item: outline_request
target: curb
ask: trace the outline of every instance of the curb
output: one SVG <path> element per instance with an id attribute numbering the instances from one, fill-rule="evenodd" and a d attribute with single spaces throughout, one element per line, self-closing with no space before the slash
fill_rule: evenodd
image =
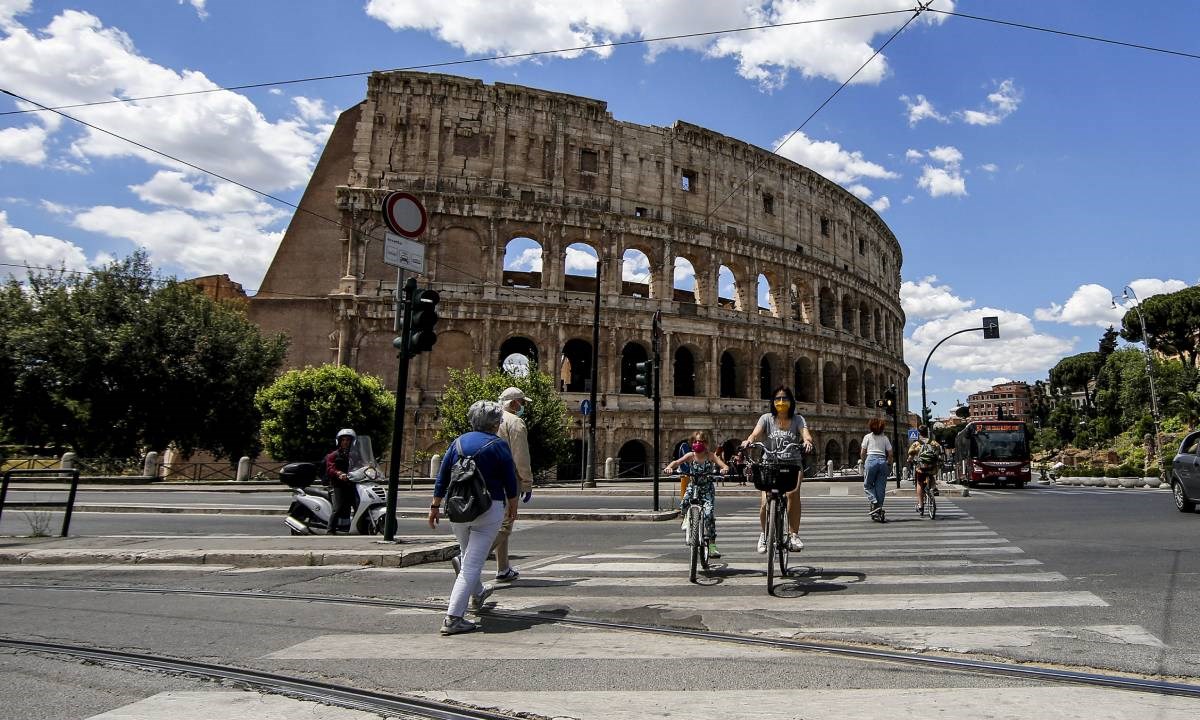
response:
<path id="1" fill-rule="evenodd" d="M 232 505 L 228 506 L 197 505 L 179 506 L 155 505 L 108 505 L 76 503 L 73 512 L 80 513 L 147 513 L 285 517 L 287 512 L 285 508 L 273 507 Z M 679 516 L 679 510 L 649 511 L 605 511 L 599 512 L 564 510 L 550 511 L 524 511 L 519 514 L 521 518 L 529 520 L 584 521 L 636 521 L 653 522 L 670 520 Z M 18 502 L 6 503 L 6 508 L 23 509 L 61 509 L 61 506 L 50 506 L 37 503 Z M 407 519 L 424 518 L 425 514 L 415 514 L 399 511 L 396 516 Z"/>
<path id="2" fill-rule="evenodd" d="M 457 542 L 415 545 L 407 548 L 398 544 L 394 550 L 274 550 L 265 552 L 234 550 L 174 550 L 162 549 L 128 550 L 103 548 L 87 549 L 36 549 L 32 550 L 10 549 L 0 550 L 0 565 L 58 565 L 67 564 L 134 565 L 149 564 L 218 565 L 240 567 L 296 567 L 338 565 L 352 565 L 368 567 L 405 567 L 443 561 L 459 555 Z"/>

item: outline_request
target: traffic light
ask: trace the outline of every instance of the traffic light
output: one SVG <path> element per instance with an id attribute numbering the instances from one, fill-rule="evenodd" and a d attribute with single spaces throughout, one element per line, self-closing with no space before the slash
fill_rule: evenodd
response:
<path id="1" fill-rule="evenodd" d="M 412 300 L 412 311 L 407 340 L 404 348 L 410 358 L 422 352 L 430 352 L 438 339 L 434 329 L 439 319 L 437 312 L 437 308 L 440 298 L 436 291 L 428 289 L 420 289 L 415 291 Z"/>
<path id="2" fill-rule="evenodd" d="M 635 382 L 635 392 L 649 398 L 653 398 L 654 394 L 653 380 L 655 369 L 653 360 L 647 360 L 647 361 L 635 363 L 634 367 L 635 371 L 634 384 Z"/>
<path id="3" fill-rule="evenodd" d="M 891 385 L 884 391 L 883 406 L 889 413 L 894 415 L 896 413 L 897 393 L 894 385 Z"/>

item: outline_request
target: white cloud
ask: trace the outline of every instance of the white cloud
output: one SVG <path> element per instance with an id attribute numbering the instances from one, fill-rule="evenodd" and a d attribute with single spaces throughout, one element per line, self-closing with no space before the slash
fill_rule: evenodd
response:
<path id="1" fill-rule="evenodd" d="M 590 247 L 586 249 L 575 246 L 567 246 L 565 253 L 566 258 L 565 267 L 567 274 L 581 275 L 591 277 L 595 276 L 597 257 L 594 251 Z"/>
<path id="2" fill-rule="evenodd" d="M 39 165 L 45 162 L 47 155 L 45 148 L 48 132 L 45 128 L 35 125 L 29 125 L 21 128 L 8 128 L 0 129 L 0 164 L 12 162 L 30 165 Z"/>
<path id="3" fill-rule="evenodd" d="M 860 200 L 867 201 L 874 195 L 873 191 L 865 186 L 860 184 L 855 184 L 845 188 L 850 192 L 860 199 Z"/>
<path id="4" fill-rule="evenodd" d="M 335 112 L 331 109 L 326 107 L 325 102 L 321 99 L 312 99 L 301 96 L 293 97 L 293 102 L 296 106 L 300 118 L 311 124 L 316 124 L 329 121 L 334 117 Z"/>
<path id="5" fill-rule="evenodd" d="M 14 24 L 14 20 L 16 16 L 28 12 L 32 6 L 32 0 L 0 0 L 0 28 L 6 28 Z"/>
<path id="6" fill-rule="evenodd" d="M 181 208 L 193 212 L 215 214 L 238 212 L 255 212 L 267 215 L 275 214 L 280 220 L 285 215 L 263 201 L 257 194 L 235 185 L 196 174 L 188 175 L 181 171 L 158 171 L 148 182 L 129 187 L 142 201 L 156 205 Z"/>
<path id="7" fill-rule="evenodd" d="M 979 166 L 980 169 L 986 172 L 990 173 L 994 173 L 998 171 L 998 166 L 994 163 L 986 163 Z"/>
<path id="8" fill-rule="evenodd" d="M 509 270 L 540 273 L 542 269 L 543 260 L 541 247 L 531 247 L 522 250 L 515 260 L 507 264 L 505 269 Z"/>
<path id="9" fill-rule="evenodd" d="M 915 198 L 911 195 L 907 195 L 902 199 L 901 203 L 905 205 L 906 205 L 912 202 Z"/>
<path id="10" fill-rule="evenodd" d="M 622 259 L 622 281 L 638 283 L 650 283 L 650 265 L 647 256 L 642 252 L 635 250 L 626 250 Z"/>
<path id="11" fill-rule="evenodd" d="M 970 327 L 982 327 L 982 317 L 993 316 L 999 317 L 1000 339 L 985 340 L 980 333 L 964 333 L 945 342 L 931 360 L 931 364 L 949 371 L 960 373 L 1014 374 L 1044 372 L 1070 351 L 1076 342 L 1036 332 L 1030 319 L 1023 314 L 1001 309 L 984 307 L 967 310 L 931 320 L 919 326 L 905 342 L 905 357 L 923 359 L 938 342 L 955 332 Z M 919 364 L 915 372 L 920 374 Z"/>
<path id="12" fill-rule="evenodd" d="M 784 146 L 780 147 L 786 136 L 778 140 L 774 146 L 779 155 L 812 169 L 828 179 L 842 184 L 851 183 L 862 178 L 881 179 L 894 179 L 900 176 L 876 163 L 865 160 L 861 152 L 844 150 L 838 143 L 830 141 L 814 141 L 801 132 L 797 132 Z"/>
<path id="13" fill-rule="evenodd" d="M 1119 326 L 1127 308 L 1120 304 L 1113 308 L 1113 297 L 1118 294 L 1099 284 L 1086 284 L 1078 287 L 1063 304 L 1051 303 L 1049 307 L 1035 309 L 1034 316 L 1037 320 L 1062 323 L 1077 326 L 1093 326 L 1105 328 L 1110 325 Z M 1154 295 L 1178 291 L 1187 287 L 1185 282 L 1178 280 L 1140 279 L 1131 282 L 1130 286 L 1141 300 Z"/>
<path id="14" fill-rule="evenodd" d="M 959 379 L 954 381 L 951 388 L 954 392 L 968 395 L 989 390 L 994 386 L 1014 381 L 1010 378 L 1006 377 L 995 377 L 991 379 L 982 378 L 968 379 Z"/>
<path id="15" fill-rule="evenodd" d="M 949 286 L 936 284 L 938 277 L 930 275 L 918 281 L 904 281 L 901 286 L 900 295 L 903 310 L 909 319 L 937 318 L 966 310 L 974 304 L 973 300 L 960 298 L 953 294 Z"/>
<path id="16" fill-rule="evenodd" d="M 965 184 L 965 180 L 957 169 L 935 168 L 925 165 L 922 175 L 917 182 L 918 186 L 928 191 L 931 197 L 935 198 L 945 195 L 963 196 L 967 194 Z"/>
<path id="17" fill-rule="evenodd" d="M 682 286 L 683 288 L 690 289 L 694 288 L 695 274 L 694 268 L 690 261 L 682 257 L 676 257 L 674 262 L 673 281 L 673 285 L 677 287 Z"/>
<path id="18" fill-rule="evenodd" d="M 924 95 L 918 94 L 914 103 L 907 95 L 900 96 L 900 100 L 905 103 L 907 111 L 908 126 L 912 127 L 924 120 L 931 119 L 943 123 L 949 123 L 949 118 L 937 112 L 933 105 Z"/>
<path id="19" fill-rule="evenodd" d="M 198 16 L 201 19 L 206 19 L 208 15 L 205 6 L 206 4 L 206 0 L 179 0 L 179 4 L 182 5 L 186 2 L 195 8 Z"/>
<path id="20" fill-rule="evenodd" d="M 910 161 L 914 161 L 919 160 L 924 158 L 924 154 L 919 151 L 915 149 L 907 149 L 905 156 L 906 160 Z"/>
<path id="21" fill-rule="evenodd" d="M 952 146 L 938 146 L 928 151 L 928 156 L 932 159 L 942 163 L 948 166 L 956 166 L 962 161 L 963 157 L 962 153 L 956 148 Z"/>
<path id="22" fill-rule="evenodd" d="M 396 30 L 425 30 L 471 54 L 511 54 L 588 45 L 611 41 L 684 34 L 718 29 L 793 22 L 889 10 L 906 10 L 912 7 L 908 0 L 772 0 L 738 4 L 723 0 L 665 0 L 649 3 L 632 0 L 598 0 L 589 3 L 567 2 L 526 3 L 515 0 L 460 0 L 451 4 L 438 0 L 369 0 L 365 12 Z M 792 72 L 842 83 L 874 53 L 871 41 L 900 27 L 910 16 L 906 12 L 850 21 L 817 23 L 709 37 L 658 42 L 646 50 L 649 59 L 669 49 L 684 49 L 736 60 L 738 74 L 767 88 L 780 87 Z M 853 81 L 857 83 L 878 83 L 890 72 L 886 57 L 880 54 Z M 945 21 L 945 15 L 923 14 L 920 22 L 936 25 Z M 613 48 L 597 48 L 586 52 L 602 58 L 611 56 Z M 575 59 L 584 53 L 575 50 L 558 56 Z M 953 10 L 954 3 L 946 0 L 938 9 Z"/>
<path id="23" fill-rule="evenodd" d="M 890 199 L 886 196 L 882 196 L 875 201 L 871 203 L 871 207 L 878 213 L 881 213 L 889 209 L 891 204 Z"/>
<path id="24" fill-rule="evenodd" d="M 10 225 L 5 211 L 0 210 L 0 262 L 7 266 L 0 266 L 0 277 L 8 275 L 23 279 L 24 274 L 23 267 L 64 267 L 69 270 L 87 270 L 86 254 L 78 245 L 52 236 L 33 234 L 23 229 Z"/>
<path id="25" fill-rule="evenodd" d="M 965 122 L 972 125 L 987 126 L 998 124 L 1011 114 L 1017 110 L 1022 99 L 1021 93 L 1015 86 L 1012 79 L 1006 79 L 998 84 L 995 91 L 986 96 L 987 105 L 985 110 L 967 110 L 961 112 L 961 116 Z"/>

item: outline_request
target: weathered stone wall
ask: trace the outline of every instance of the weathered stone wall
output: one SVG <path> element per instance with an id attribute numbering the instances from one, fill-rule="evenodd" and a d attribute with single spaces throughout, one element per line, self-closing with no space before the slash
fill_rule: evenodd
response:
<path id="1" fill-rule="evenodd" d="M 564 354 L 575 359 L 563 398 L 573 411 L 584 396 L 584 350 L 590 350 L 594 279 L 566 274 L 566 248 L 575 242 L 590 245 L 601 259 L 602 330 L 600 348 L 599 457 L 618 456 L 627 441 L 650 441 L 651 401 L 628 391 L 632 363 L 650 350 L 650 322 L 655 310 L 664 312 L 662 396 L 664 448 L 696 428 L 711 428 L 718 442 L 747 435 L 775 385 L 792 385 L 818 442 L 819 462 L 852 463 L 876 398 L 893 382 L 905 404 L 907 372 L 902 356 L 903 313 L 899 301 L 901 248 L 877 213 L 839 186 L 805 168 L 743 142 L 680 121 L 665 129 L 615 121 L 601 101 L 499 83 L 420 73 L 377 73 L 369 77 L 367 99 L 341 116 L 300 207 L 280 246 L 251 314 L 271 329 L 287 329 L 294 338 L 289 365 L 342 362 L 395 383 L 391 298 L 396 271 L 383 263 L 380 201 L 392 189 L 419 195 L 429 211 L 425 276 L 419 281 L 442 292 L 438 345 L 412 364 L 408 404 L 418 439 L 404 451 L 433 449 L 434 404 L 449 367 L 497 367 L 515 348 L 557 374 Z M 505 249 L 514 238 L 527 238 L 541 247 L 541 271 L 504 271 Z M 648 282 L 621 281 L 622 255 L 631 248 L 646 254 L 652 271 Z M 686 258 L 695 270 L 695 294 L 674 287 L 675 258 Z M 737 283 L 732 298 L 718 298 L 718 271 L 728 267 Z M 758 308 L 756 282 L 761 274 L 770 285 L 770 308 Z"/>

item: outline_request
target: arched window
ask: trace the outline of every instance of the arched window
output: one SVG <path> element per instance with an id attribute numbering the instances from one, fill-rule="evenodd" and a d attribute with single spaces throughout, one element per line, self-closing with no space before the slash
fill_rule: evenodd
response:
<path id="1" fill-rule="evenodd" d="M 596 271 L 598 256 L 594 248 L 584 243 L 572 243 L 564 249 L 565 291 L 595 292 L 596 282 Z"/>
<path id="2" fill-rule="evenodd" d="M 832 461 L 834 467 L 838 468 L 842 467 L 842 459 L 840 444 L 835 440 L 829 440 L 825 447 L 824 459 L 826 463 Z"/>
<path id="3" fill-rule="evenodd" d="M 730 309 L 738 309 L 737 297 L 738 293 L 735 277 L 733 273 L 728 267 L 721 265 L 718 271 L 718 305 Z"/>
<path id="4" fill-rule="evenodd" d="M 621 295 L 646 298 L 652 297 L 652 277 L 649 259 L 642 251 L 634 249 L 626 249 L 623 255 L 622 262 L 622 274 Z"/>
<path id="5" fill-rule="evenodd" d="M 819 298 L 819 306 L 820 321 L 821 325 L 828 328 L 836 328 L 835 321 L 836 302 L 833 292 L 827 286 L 820 289 Z"/>
<path id="6" fill-rule="evenodd" d="M 720 397 L 732 398 L 739 396 L 737 378 L 737 364 L 734 357 L 730 352 L 726 351 L 721 355 L 720 362 L 720 384 L 719 393 Z"/>
<path id="7" fill-rule="evenodd" d="M 590 392 L 592 356 L 592 348 L 589 342 L 579 339 L 571 339 L 564 345 L 560 359 L 559 372 L 560 387 L 564 392 Z"/>
<path id="8" fill-rule="evenodd" d="M 841 316 L 842 330 L 849 333 L 853 332 L 854 307 L 852 299 L 850 295 L 844 295 L 842 299 Z"/>
<path id="9" fill-rule="evenodd" d="M 836 364 L 827 362 L 824 366 L 823 371 L 823 395 L 822 402 L 829 404 L 840 404 L 841 400 L 841 386 L 840 371 Z"/>
<path id="10" fill-rule="evenodd" d="M 765 275 L 760 273 L 757 277 L 757 305 L 759 314 L 777 315 L 771 293 L 771 288 L 769 280 Z"/>
<path id="11" fill-rule="evenodd" d="M 498 361 L 500 368 L 519 375 L 522 368 L 527 372 L 530 364 L 538 364 L 538 352 L 536 344 L 528 338 L 520 336 L 515 336 L 507 339 L 500 346 Z"/>
<path id="12" fill-rule="evenodd" d="M 868 407 L 874 407 L 877 400 L 880 399 L 880 395 L 877 391 L 874 374 L 869 370 L 865 370 L 863 374 L 864 398 L 864 404 Z"/>
<path id="13" fill-rule="evenodd" d="M 862 302 L 859 306 L 859 333 L 862 338 L 869 339 L 872 337 L 871 326 L 871 318 L 869 309 L 866 303 Z"/>
<path id="14" fill-rule="evenodd" d="M 856 406 L 860 405 L 858 371 L 854 366 L 849 366 L 846 370 L 846 404 L 852 406 Z"/>
<path id="15" fill-rule="evenodd" d="M 674 260 L 673 281 L 673 300 L 677 302 L 698 303 L 699 299 L 696 289 L 696 274 L 693 264 L 686 258 L 677 256 Z"/>
<path id="16" fill-rule="evenodd" d="M 648 359 L 648 353 L 644 346 L 636 342 L 629 342 L 623 347 L 621 355 L 621 387 L 620 392 L 624 394 L 636 394 L 636 364 L 644 362 Z"/>
<path id="17" fill-rule="evenodd" d="M 880 311 L 877 309 L 873 311 L 873 317 L 874 339 L 878 342 L 883 343 L 883 331 Z"/>
<path id="18" fill-rule="evenodd" d="M 759 398 L 769 400 L 775 387 L 783 383 L 783 362 L 776 353 L 767 353 L 762 356 L 760 363 L 759 384 Z"/>
<path id="19" fill-rule="evenodd" d="M 651 468 L 647 465 L 649 453 L 647 444 L 639 440 L 630 440 L 622 445 L 618 453 L 618 476 L 624 478 L 643 478 L 649 476 Z"/>
<path id="20" fill-rule="evenodd" d="M 846 465 L 851 466 L 856 465 L 860 459 L 861 446 L 859 440 L 855 439 L 851 439 L 848 443 L 847 450 Z"/>
<path id="21" fill-rule="evenodd" d="M 675 350 L 673 371 L 674 383 L 674 396 L 696 396 L 696 379 L 695 356 L 687 347 L 680 347 Z"/>
<path id="22" fill-rule="evenodd" d="M 794 363 L 794 374 L 793 385 L 798 401 L 808 403 L 815 402 L 815 375 L 812 361 L 806 357 L 802 357 Z"/>
<path id="23" fill-rule="evenodd" d="M 811 323 L 811 298 L 808 287 L 803 284 L 792 283 L 789 287 L 789 298 L 790 302 L 792 319 L 800 322 Z"/>
<path id="24" fill-rule="evenodd" d="M 517 237 L 509 241 L 506 246 L 503 271 L 503 282 L 505 286 L 532 288 L 540 288 L 542 284 L 543 253 L 541 245 L 534 240 L 526 237 Z"/>

